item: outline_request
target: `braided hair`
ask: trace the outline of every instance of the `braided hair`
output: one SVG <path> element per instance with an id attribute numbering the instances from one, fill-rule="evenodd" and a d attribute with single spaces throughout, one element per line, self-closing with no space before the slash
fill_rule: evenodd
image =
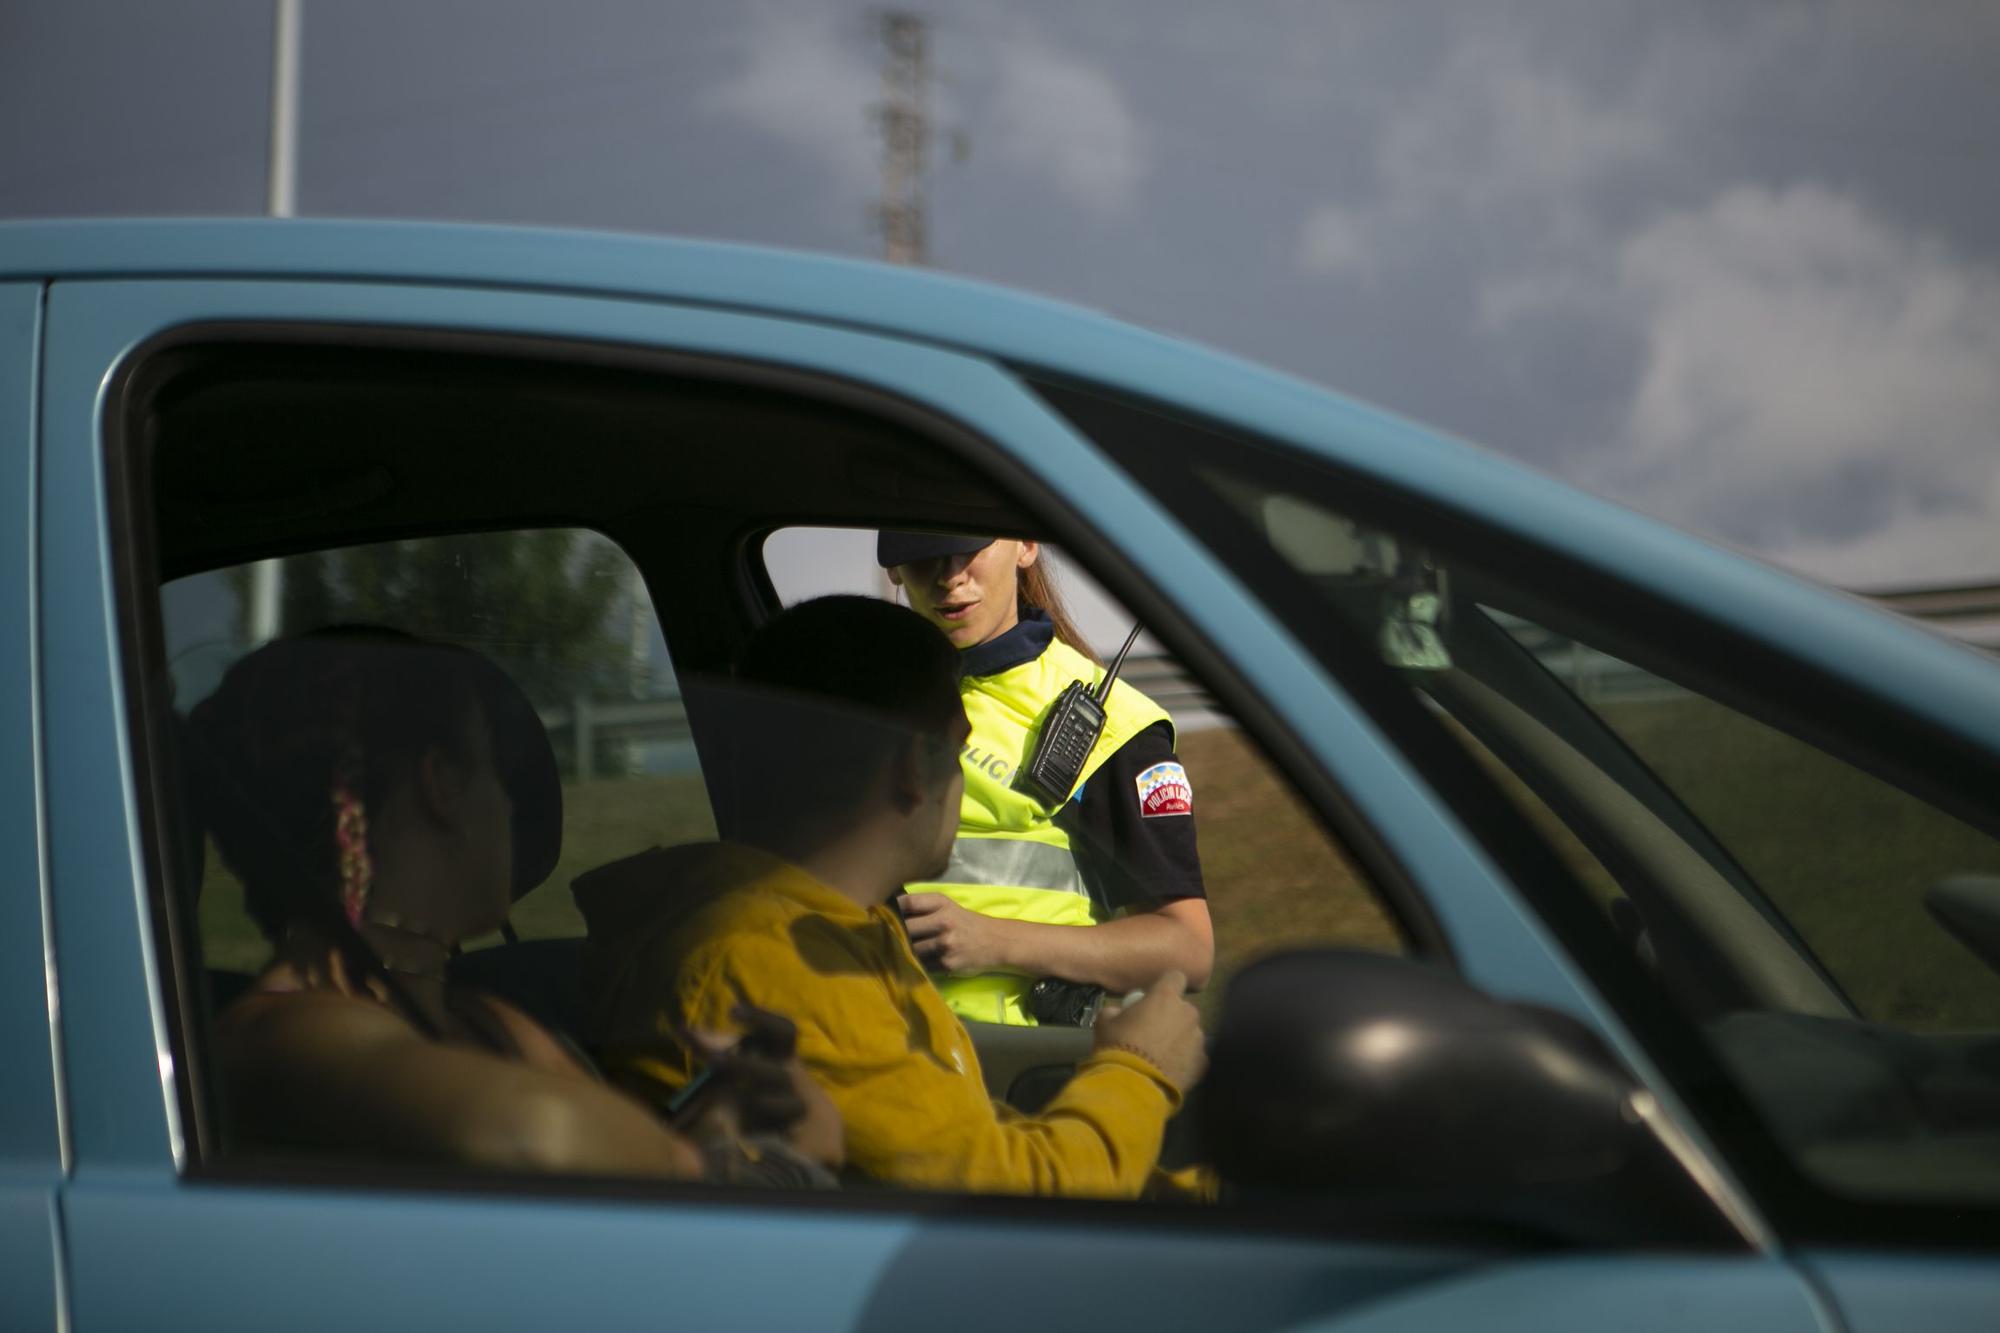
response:
<path id="1" fill-rule="evenodd" d="M 224 862 L 243 884 L 246 909 L 265 936 L 278 945 L 293 925 L 310 926 L 333 945 L 352 976 L 377 981 L 403 1015 L 432 1037 L 434 1025 L 407 998 L 360 930 L 374 869 L 367 822 L 432 747 L 462 758 L 470 726 L 486 719 L 475 655 L 374 627 L 342 627 L 267 644 L 231 666 L 216 691 L 189 713 L 197 803 Z"/>

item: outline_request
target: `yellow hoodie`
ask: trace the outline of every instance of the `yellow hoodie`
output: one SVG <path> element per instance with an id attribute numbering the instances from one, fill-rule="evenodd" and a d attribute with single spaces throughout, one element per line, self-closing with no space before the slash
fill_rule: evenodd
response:
<path id="1" fill-rule="evenodd" d="M 1122 1050 L 1096 1051 L 1041 1113 L 1030 1118 L 988 1097 L 970 1035 L 914 957 L 893 905 L 865 909 L 785 861 L 748 847 L 711 842 L 643 853 L 579 877 L 575 893 L 590 928 L 584 988 L 590 1026 L 611 1069 L 678 1088 L 692 1076 L 689 1058 L 673 1038 L 681 1025 L 734 1032 L 730 1009 L 744 1002 L 785 1015 L 799 1025 L 798 1055 L 844 1116 L 850 1165 L 875 1178 L 898 1185 L 980 1191 L 1135 1197 L 1146 1184 L 1162 1146 L 1165 1122 L 1180 1105 L 1180 1092 L 1150 1062 Z"/>

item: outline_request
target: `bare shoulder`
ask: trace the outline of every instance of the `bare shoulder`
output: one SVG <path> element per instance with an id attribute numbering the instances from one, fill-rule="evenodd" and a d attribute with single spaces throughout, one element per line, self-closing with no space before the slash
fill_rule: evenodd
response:
<path id="1" fill-rule="evenodd" d="M 550 1072 L 590 1076 L 590 1072 L 577 1058 L 576 1053 L 557 1035 L 531 1016 L 500 997 L 477 991 L 476 997 L 500 1023 L 512 1040 L 524 1064 Z"/>
<path id="2" fill-rule="evenodd" d="M 223 1054 L 253 1054 L 276 1046 L 295 1053 L 334 1046 L 379 1047 L 385 1044 L 424 1041 L 421 1035 L 397 1014 L 372 999 L 323 990 L 254 991 L 233 1003 L 216 1018 L 213 1038 Z"/>

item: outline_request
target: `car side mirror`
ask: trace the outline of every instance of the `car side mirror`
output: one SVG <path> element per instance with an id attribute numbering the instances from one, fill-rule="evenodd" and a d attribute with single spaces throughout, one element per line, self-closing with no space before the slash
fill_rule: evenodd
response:
<path id="1" fill-rule="evenodd" d="M 1740 1237 L 1668 1145 L 1679 1140 L 1654 1103 L 1588 1028 L 1556 1010 L 1496 1000 L 1436 967 L 1395 957 L 1331 949 L 1272 955 L 1238 973 L 1226 996 L 1198 1109 L 1199 1137 L 1227 1187 L 1239 1195 L 1313 1195 L 1346 1210 L 1524 1231 L 1561 1241 L 1612 1243 L 1740 1244 Z"/>

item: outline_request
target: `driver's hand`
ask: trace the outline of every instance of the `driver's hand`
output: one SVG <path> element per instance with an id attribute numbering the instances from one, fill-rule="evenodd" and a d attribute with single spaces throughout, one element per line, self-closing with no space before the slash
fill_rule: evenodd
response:
<path id="1" fill-rule="evenodd" d="M 825 1090 L 817 1084 L 797 1058 L 792 1056 L 783 1066 L 801 1106 L 801 1113 L 786 1132 L 786 1138 L 792 1148 L 809 1159 L 837 1172 L 846 1162 L 844 1121 L 836 1105 Z"/>
<path id="2" fill-rule="evenodd" d="M 743 1004 L 730 1015 L 746 1029 L 741 1037 L 695 1029 L 684 1030 L 682 1036 L 714 1073 L 713 1090 L 687 1129 L 697 1137 L 721 1136 L 734 1138 L 762 1134 L 781 1135 L 798 1153 L 835 1171 L 845 1163 L 844 1123 L 830 1096 L 814 1081 L 794 1053 L 796 1029 L 787 1018 Z"/>
<path id="3" fill-rule="evenodd" d="M 1183 1095 L 1199 1081 L 1206 1068 L 1206 1052 L 1197 1009 L 1185 999 L 1186 976 L 1178 971 L 1168 971 L 1149 987 L 1142 999 L 1125 1009 L 1107 1006 L 1093 1029 L 1095 1049 L 1122 1048 L 1148 1059 Z"/>

